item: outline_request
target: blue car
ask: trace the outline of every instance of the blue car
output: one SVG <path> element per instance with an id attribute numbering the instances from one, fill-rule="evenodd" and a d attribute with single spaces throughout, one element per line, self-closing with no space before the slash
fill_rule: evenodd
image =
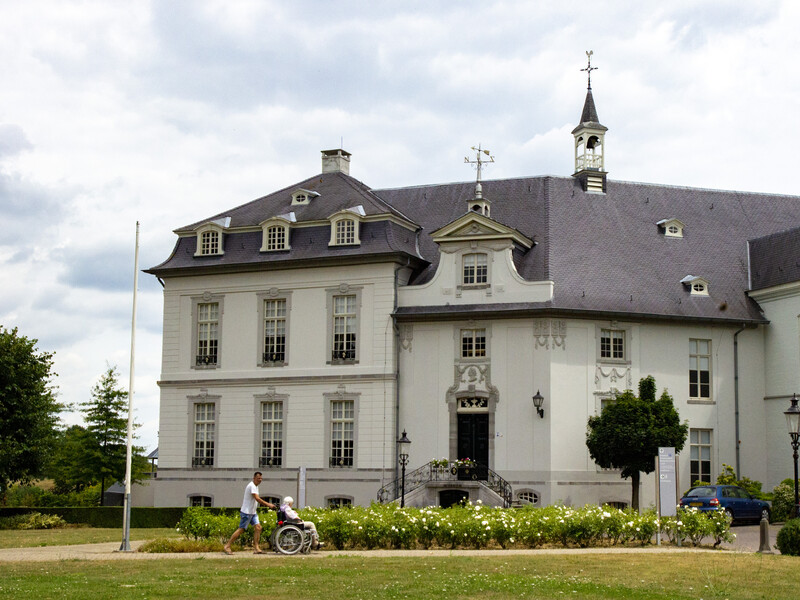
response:
<path id="1" fill-rule="evenodd" d="M 741 487 L 729 485 L 705 485 L 691 488 L 681 499 L 679 504 L 683 507 L 694 507 L 701 511 L 713 511 L 722 508 L 736 521 L 754 520 L 759 521 L 763 518 L 770 519 L 770 505 L 765 501 L 753 497 Z"/>

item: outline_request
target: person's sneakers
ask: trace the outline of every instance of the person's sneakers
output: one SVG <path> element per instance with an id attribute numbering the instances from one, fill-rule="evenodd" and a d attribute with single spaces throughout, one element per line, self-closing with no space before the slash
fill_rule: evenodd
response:
<path id="1" fill-rule="evenodd" d="M 314 548 L 314 549 L 318 550 L 324 547 L 325 545 L 326 544 L 322 542 L 318 542 Z"/>

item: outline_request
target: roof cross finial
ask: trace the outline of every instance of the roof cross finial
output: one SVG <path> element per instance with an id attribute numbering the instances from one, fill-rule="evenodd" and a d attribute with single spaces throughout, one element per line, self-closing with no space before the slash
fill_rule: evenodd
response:
<path id="1" fill-rule="evenodd" d="M 591 90 L 591 73 L 593 70 L 597 70 L 597 67 L 591 67 L 591 60 L 593 53 L 592 49 L 586 52 L 587 58 L 588 60 L 587 67 L 580 70 L 583 72 L 587 72 L 588 80 L 588 89 Z"/>
<path id="2" fill-rule="evenodd" d="M 477 171 L 477 176 L 475 192 L 475 198 L 478 199 L 482 198 L 482 188 L 481 184 L 482 166 L 487 163 L 491 163 L 495 162 L 494 159 L 489 150 L 482 149 L 480 144 L 476 147 L 471 147 L 472 150 L 476 152 L 476 160 L 470 160 L 468 156 L 464 158 L 465 163 L 476 165 Z M 488 156 L 488 160 L 482 158 L 481 154 Z"/>

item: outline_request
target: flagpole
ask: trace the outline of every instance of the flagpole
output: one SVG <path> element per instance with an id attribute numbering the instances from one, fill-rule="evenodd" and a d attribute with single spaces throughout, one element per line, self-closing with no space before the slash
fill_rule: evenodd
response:
<path id="1" fill-rule="evenodd" d="M 128 412 L 127 435 L 125 487 L 123 514 L 123 538 L 119 552 L 131 552 L 130 541 L 131 488 L 133 421 L 134 370 L 135 342 L 138 279 L 139 245 L 139 223 L 137 220 L 136 225 L 134 273 L 132 319 L 131 332 L 130 369 L 128 397 Z"/>

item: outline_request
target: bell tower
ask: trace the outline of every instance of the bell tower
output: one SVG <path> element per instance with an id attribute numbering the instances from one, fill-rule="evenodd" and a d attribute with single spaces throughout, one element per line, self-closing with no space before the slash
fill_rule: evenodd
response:
<path id="1" fill-rule="evenodd" d="M 592 94 L 591 81 L 591 72 L 598 68 L 591 66 L 592 51 L 587 51 L 588 65 L 580 71 L 587 72 L 588 80 L 587 93 L 579 124 L 572 132 L 574 137 L 575 167 L 573 176 L 581 182 L 584 191 L 594 193 L 606 193 L 606 174 L 604 162 L 604 138 L 607 127 L 603 126 L 599 121 Z"/>

